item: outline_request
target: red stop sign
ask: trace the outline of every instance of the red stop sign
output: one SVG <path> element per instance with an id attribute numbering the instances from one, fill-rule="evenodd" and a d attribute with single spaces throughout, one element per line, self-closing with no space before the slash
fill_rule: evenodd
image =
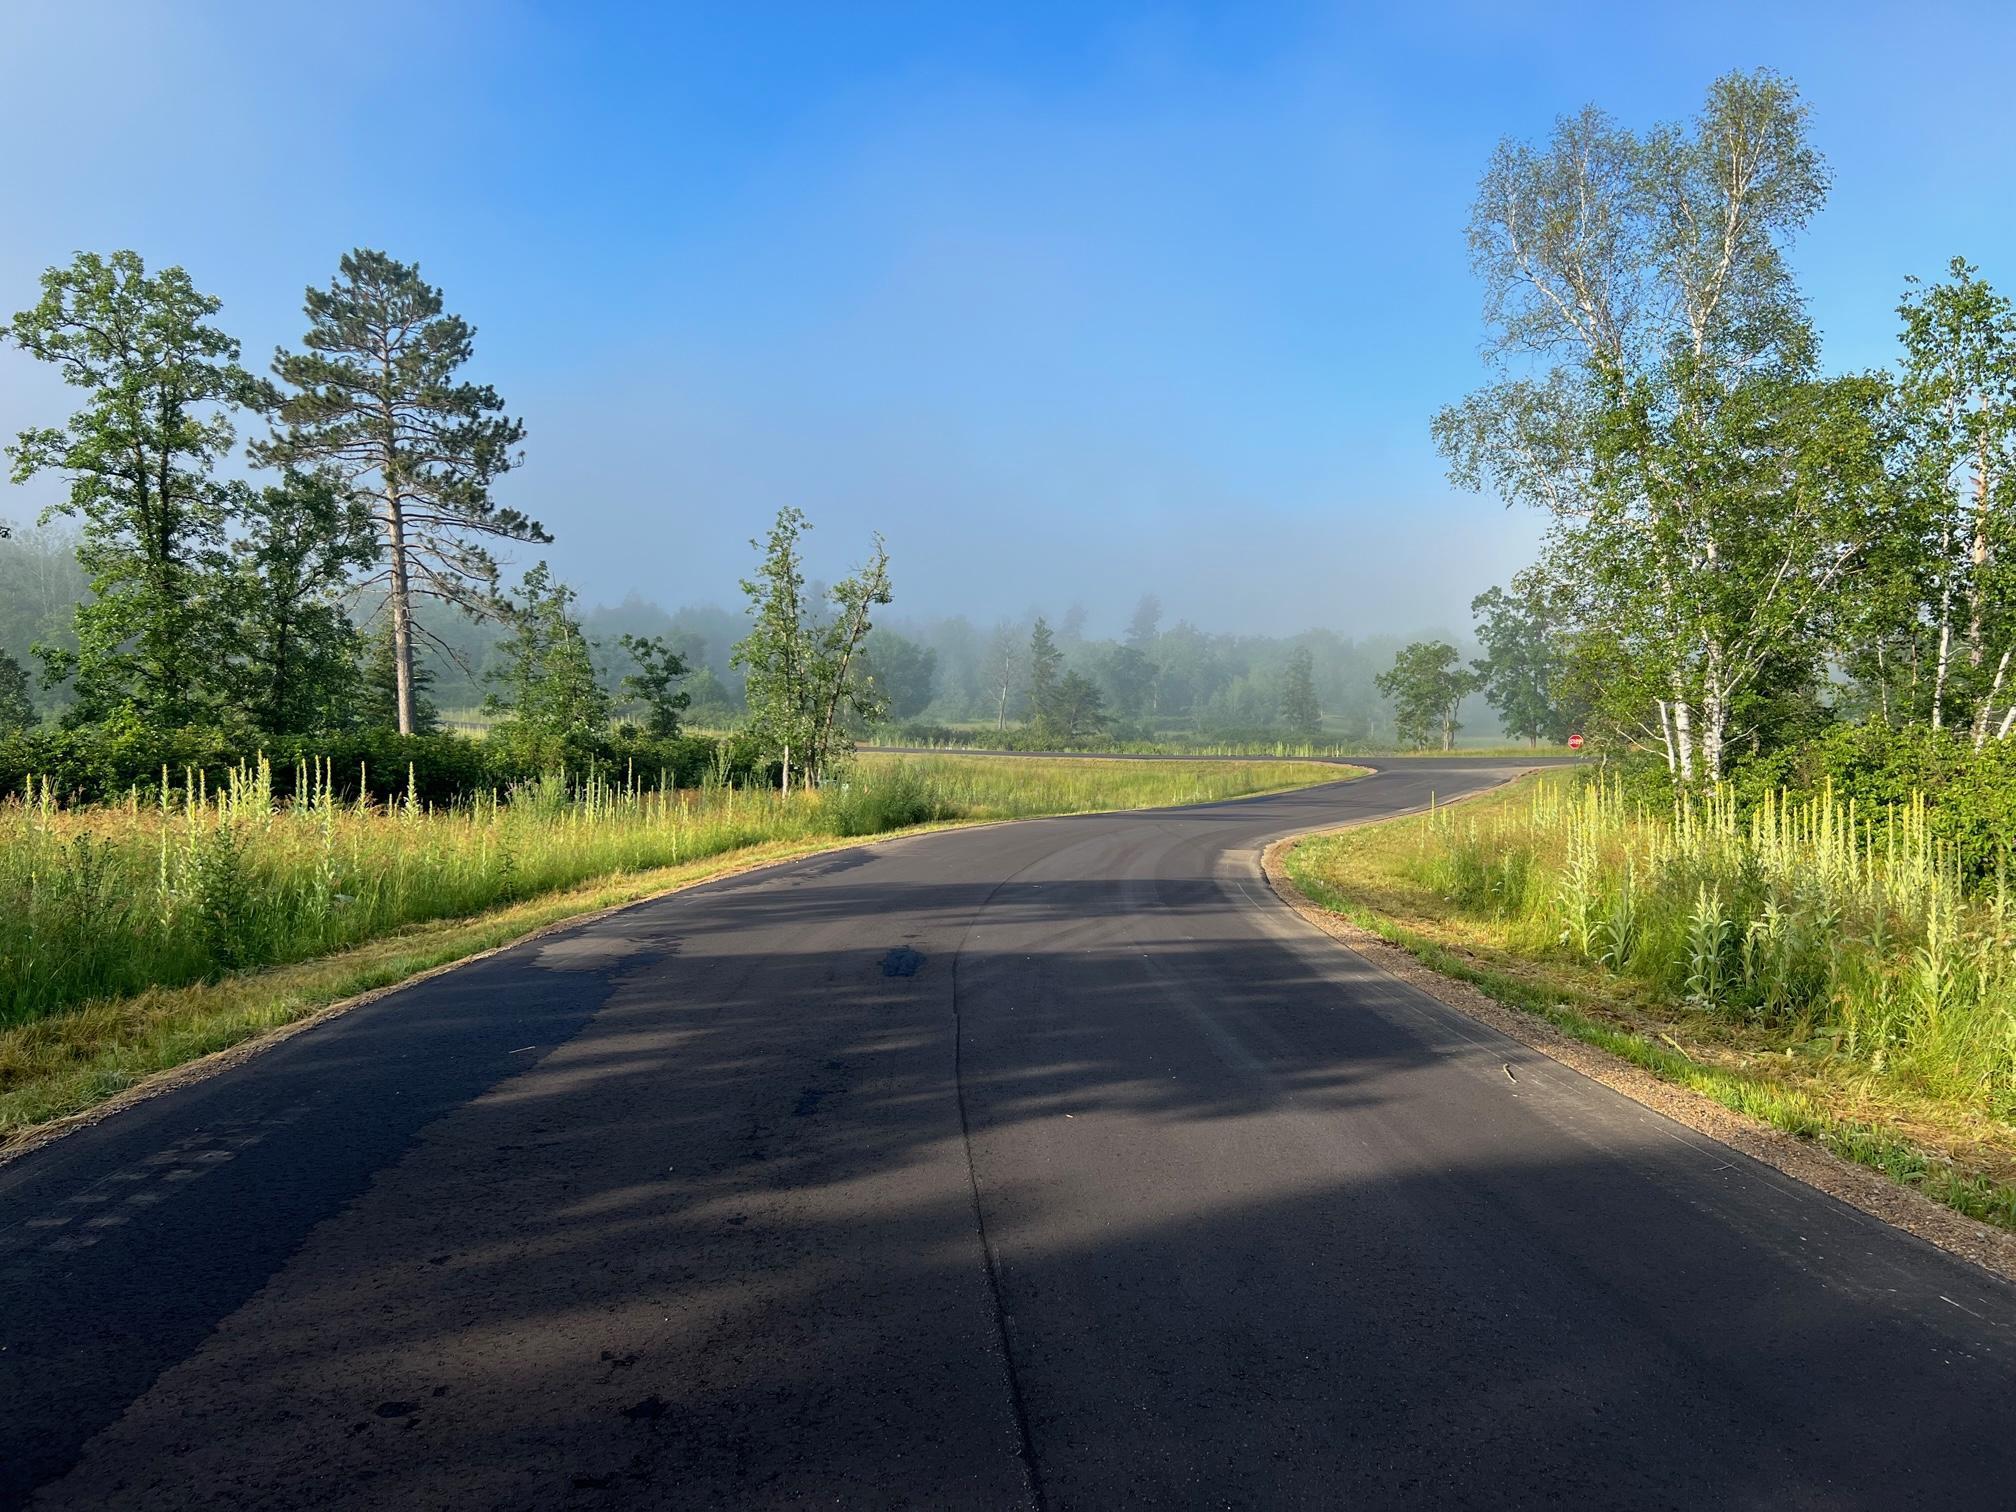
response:
<path id="1" fill-rule="evenodd" d="M 1584 744 L 1584 737 L 1579 733 L 1573 733 L 1568 738 L 1567 744 L 1571 750 L 1580 750 Z"/>

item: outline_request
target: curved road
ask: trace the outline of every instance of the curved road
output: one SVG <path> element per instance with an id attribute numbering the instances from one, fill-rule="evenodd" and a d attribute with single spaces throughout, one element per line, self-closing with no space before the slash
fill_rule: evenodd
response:
<path id="1" fill-rule="evenodd" d="M 0 1168 L 0 1502 L 53 1507 L 1278 1506 L 1995 1507 L 2016 1492 L 2016 1290 L 1545 1060 L 1376 971 L 1273 901 L 1255 867 L 1259 845 L 1287 832 L 1414 807 L 1506 776 L 1489 762 L 1420 761 L 1350 784 L 1195 809 L 1034 822 L 889 842 L 708 885 L 528 944 L 365 1005 L 206 1081 L 166 1093 Z"/>

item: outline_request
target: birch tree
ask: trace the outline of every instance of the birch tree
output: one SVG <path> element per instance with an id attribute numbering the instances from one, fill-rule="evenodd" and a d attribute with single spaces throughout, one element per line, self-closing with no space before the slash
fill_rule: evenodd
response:
<path id="1" fill-rule="evenodd" d="M 1497 149 L 1476 198 L 1468 240 L 1485 287 L 1491 384 L 1437 416 L 1433 431 L 1457 483 L 1544 508 L 1552 518 L 1548 549 L 1559 575 L 1578 587 L 1581 613 L 1630 644 L 1657 691 L 1645 716 L 1679 781 L 1713 780 L 1722 773 L 1734 720 L 1789 635 L 1808 638 L 1860 549 L 1842 513 L 1872 509 L 1878 489 L 1876 390 L 1865 382 L 1815 386 L 1815 344 L 1784 254 L 1823 201 L 1828 175 L 1807 137 L 1807 111 L 1789 80 L 1762 70 L 1718 79 L 1694 121 L 1636 135 L 1593 108 L 1560 122 L 1544 148 L 1508 141 Z"/>
<path id="2" fill-rule="evenodd" d="M 873 610 L 892 601 L 888 555 L 881 536 L 875 536 L 868 562 L 827 591 L 827 615 L 816 622 L 806 592 L 800 538 L 810 526 L 802 510 L 781 509 L 766 540 L 750 543 L 763 554 L 756 575 L 742 583 L 752 621 L 751 633 L 734 648 L 732 661 L 747 672 L 747 704 L 753 728 L 780 763 L 784 792 L 790 792 L 795 767 L 804 786 L 817 786 L 847 743 L 849 721 L 875 722 L 886 712 L 886 699 L 867 672 L 861 650 L 873 626 Z"/>
<path id="3" fill-rule="evenodd" d="M 1985 742 L 1997 714 L 2016 700 L 2005 698 L 2016 635 L 2010 612 L 2012 516 L 2016 516 L 2016 305 L 1989 287 L 1973 266 L 1955 257 L 1946 282 L 1911 286 L 1901 304 L 1903 357 L 1900 395 L 1907 433 L 1906 468 L 1919 527 L 1920 593 L 1913 617 L 1929 636 L 1929 722 L 1941 729 L 1956 698 L 1970 708 L 1970 731 L 1976 748 Z M 2004 714 L 1995 731 L 2006 736 L 2012 719 Z"/>
<path id="4" fill-rule="evenodd" d="M 478 614 L 497 616 L 497 570 L 486 541 L 550 542 L 539 523 L 492 500 L 492 484 L 518 462 L 524 426 L 506 415 L 496 390 L 459 377 L 473 353 L 474 327 L 445 310 L 441 290 L 424 282 L 417 267 L 361 248 L 344 256 L 328 289 L 308 289 L 304 306 L 310 322 L 302 353 L 276 352 L 273 373 L 291 391 L 278 407 L 283 429 L 253 452 L 259 459 L 302 468 L 329 467 L 371 505 L 383 537 L 380 573 L 390 616 L 399 733 L 415 733 L 415 598 L 430 597 Z"/>

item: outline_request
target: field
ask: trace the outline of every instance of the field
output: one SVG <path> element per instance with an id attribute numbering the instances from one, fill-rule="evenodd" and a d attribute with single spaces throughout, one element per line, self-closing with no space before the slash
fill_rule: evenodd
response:
<path id="1" fill-rule="evenodd" d="M 1317 764 L 1208 762 L 1158 764 L 1089 760 L 864 755 L 846 781 L 809 795 L 720 788 L 665 793 L 596 778 L 551 779 L 461 807 L 373 806 L 339 799 L 326 773 L 307 772 L 302 803 L 275 802 L 270 772 L 246 766 L 219 791 L 166 787 L 122 805 L 63 810 L 40 793 L 0 803 L 0 1139 L 38 1120 L 77 1109 L 155 1072 L 294 1020 L 326 1003 L 502 942 L 527 929 L 758 861 L 918 826 L 1207 801 L 1341 779 L 1349 772 Z"/>
<path id="2" fill-rule="evenodd" d="M 1741 1111 L 1825 1143 L 1978 1216 L 2016 1227 L 2016 909 L 2002 880 L 1970 888 L 1955 857 L 1931 835 L 1923 802 L 1871 813 L 1826 797 L 1800 803 L 1767 802 L 1742 815 L 1726 796 L 1674 810 L 1648 810 L 1592 780 L 1557 772 L 1437 813 L 1305 841 L 1288 855 L 1288 874 L 1311 898 L 1407 947 L 1430 964 Z"/>

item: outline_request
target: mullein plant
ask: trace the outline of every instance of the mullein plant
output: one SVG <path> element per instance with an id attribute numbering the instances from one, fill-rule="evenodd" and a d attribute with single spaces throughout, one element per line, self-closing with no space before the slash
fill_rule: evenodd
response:
<path id="1" fill-rule="evenodd" d="M 2004 872 L 1991 889 L 1970 887 L 1952 850 L 1934 835 L 1923 796 L 1876 812 L 1827 792 L 1805 800 L 1773 794 L 1745 809 L 1726 787 L 1662 808 L 1634 801 L 1614 782 L 1549 780 L 1537 783 L 1529 801 L 1481 819 L 1447 808 L 1425 820 L 1413 865 L 1421 881 L 1468 911 L 1506 922 L 1520 948 L 1588 962 L 1702 1011 L 1756 1022 L 1877 1070 L 1904 1073 L 1937 1094 L 2016 1113 L 2016 961 L 2012 961 L 2012 901 Z M 1524 879 L 1521 886 L 1484 887 L 1485 877 Z"/>

